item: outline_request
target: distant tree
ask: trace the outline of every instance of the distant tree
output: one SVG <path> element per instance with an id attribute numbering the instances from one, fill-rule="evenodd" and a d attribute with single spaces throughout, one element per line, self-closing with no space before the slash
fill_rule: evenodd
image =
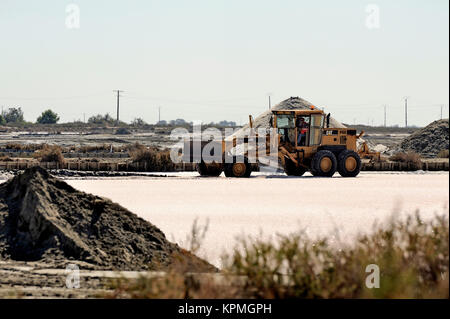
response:
<path id="1" fill-rule="evenodd" d="M 144 126 L 148 124 L 141 118 L 136 118 L 132 121 L 131 125 L 136 126 Z"/>
<path id="2" fill-rule="evenodd" d="M 4 114 L 0 114 L 0 125 L 2 125 L 6 124 L 6 121 L 3 115 Z"/>
<path id="3" fill-rule="evenodd" d="M 95 115 L 90 117 L 89 116 L 88 123 L 95 124 L 103 124 L 103 116 L 100 114 Z"/>
<path id="4" fill-rule="evenodd" d="M 45 111 L 37 118 L 37 123 L 42 124 L 54 124 L 58 122 L 60 118 L 59 117 L 56 113 L 49 109 Z"/>
<path id="5" fill-rule="evenodd" d="M 103 118 L 104 120 L 104 122 L 109 123 L 114 123 L 116 120 L 108 113 L 106 113 Z"/>
<path id="6" fill-rule="evenodd" d="M 108 113 L 104 115 L 99 114 L 92 116 L 88 119 L 88 123 L 95 124 L 111 124 L 115 122 L 115 121 L 109 113 Z"/>
<path id="7" fill-rule="evenodd" d="M 218 124 L 219 126 L 230 127 L 234 127 L 236 126 L 236 122 L 232 121 L 223 120 L 224 121 L 220 121 Z"/>
<path id="8" fill-rule="evenodd" d="M 174 126 L 180 126 L 185 125 L 188 123 L 183 119 L 177 119 L 175 120 L 171 120 L 169 123 L 169 125 Z"/>
<path id="9" fill-rule="evenodd" d="M 24 116 L 23 112 L 20 107 L 16 108 L 10 108 L 2 114 L 4 118 L 7 123 L 20 123 L 24 122 Z"/>

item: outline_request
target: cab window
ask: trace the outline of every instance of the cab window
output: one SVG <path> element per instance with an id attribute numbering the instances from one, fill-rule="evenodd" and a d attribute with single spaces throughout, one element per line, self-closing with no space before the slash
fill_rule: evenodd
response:
<path id="1" fill-rule="evenodd" d="M 311 115 L 311 121 L 309 141 L 309 145 L 319 145 L 321 141 L 322 130 L 323 124 L 323 116 L 319 114 L 313 114 L 315 115 Z"/>
<path id="2" fill-rule="evenodd" d="M 280 129 L 293 128 L 294 126 L 294 117 L 291 115 L 277 115 L 277 128 Z"/>

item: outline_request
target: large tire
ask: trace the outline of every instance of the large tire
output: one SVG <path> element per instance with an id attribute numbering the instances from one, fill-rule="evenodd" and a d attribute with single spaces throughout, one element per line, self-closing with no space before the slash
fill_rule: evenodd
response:
<path id="1" fill-rule="evenodd" d="M 297 167 L 290 159 L 285 159 L 284 172 L 289 176 L 302 176 L 306 171 L 306 169 L 305 168 L 301 166 Z"/>
<path id="2" fill-rule="evenodd" d="M 339 174 L 343 177 L 356 177 L 359 173 L 361 169 L 361 161 L 360 157 L 356 152 L 349 150 L 345 150 L 340 153 L 338 157 L 338 170 Z"/>
<path id="3" fill-rule="evenodd" d="M 203 161 L 198 164 L 197 165 L 197 169 L 198 173 L 202 176 L 211 176 L 215 177 L 219 176 L 222 172 L 223 171 L 222 166 L 223 165 L 215 163 L 207 164 Z"/>
<path id="4" fill-rule="evenodd" d="M 325 150 L 321 150 L 316 153 L 313 157 L 311 163 L 311 172 L 314 176 L 329 177 L 333 176 L 337 169 L 337 161 L 335 155 L 330 151 Z"/>
<path id="5" fill-rule="evenodd" d="M 246 178 L 250 177 L 251 173 L 251 164 L 249 163 L 247 158 L 244 158 L 244 162 L 237 162 L 236 158 L 233 158 L 233 163 L 226 163 L 224 169 L 225 176 L 228 177 Z"/>

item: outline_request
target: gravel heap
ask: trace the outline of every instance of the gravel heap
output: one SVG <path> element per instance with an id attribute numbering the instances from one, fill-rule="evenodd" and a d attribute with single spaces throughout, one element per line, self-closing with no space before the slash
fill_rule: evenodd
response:
<path id="1" fill-rule="evenodd" d="M 449 119 L 444 119 L 442 120 L 438 120 L 433 122 L 427 126 L 415 132 L 403 140 L 400 144 L 400 151 L 413 151 L 420 154 L 425 157 L 434 157 L 442 150 L 449 149 Z"/>
<path id="2" fill-rule="evenodd" d="M 58 178 L 52 176 L 45 170 L 39 167 L 33 167 L 0 185 L 0 259 L 23 261 L 42 261 L 54 267 L 59 267 L 70 260 L 80 261 L 103 269 L 122 270 L 142 270 L 163 269 L 181 260 L 192 271 L 214 271 L 214 267 L 206 262 L 167 240 L 163 232 L 153 225 L 110 200 L 91 195 L 77 190 Z M 151 210 L 151 200 L 149 206 Z"/>

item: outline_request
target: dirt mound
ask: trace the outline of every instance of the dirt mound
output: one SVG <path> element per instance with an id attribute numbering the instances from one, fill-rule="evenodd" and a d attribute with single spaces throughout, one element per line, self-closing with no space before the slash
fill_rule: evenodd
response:
<path id="1" fill-rule="evenodd" d="M 283 101 L 273 107 L 272 106 L 272 110 L 293 109 L 310 109 L 313 104 L 299 97 L 291 97 Z M 253 125 L 256 128 L 263 128 L 270 129 L 270 120 L 272 113 L 269 109 L 255 118 Z M 341 123 L 335 119 L 331 117 L 330 120 L 330 127 L 342 128 L 346 127 Z M 248 129 L 248 124 L 238 131 L 232 135 L 241 136 L 246 128 Z"/>
<path id="2" fill-rule="evenodd" d="M 442 120 L 438 120 L 433 122 L 427 126 L 415 132 L 403 140 L 400 144 L 400 151 L 413 151 L 427 157 L 434 157 L 441 151 L 449 148 L 449 119 L 444 119 Z"/>
<path id="3" fill-rule="evenodd" d="M 162 269 L 180 260 L 196 269 L 191 271 L 210 271 L 214 268 L 206 262 L 168 241 L 162 231 L 150 223 L 138 217 L 121 206 L 106 199 L 78 191 L 63 181 L 50 175 L 45 169 L 34 167 L 0 185 L 0 258 L 25 261 L 43 261 L 56 265 L 71 260 L 85 262 L 102 268 L 124 270 Z"/>

